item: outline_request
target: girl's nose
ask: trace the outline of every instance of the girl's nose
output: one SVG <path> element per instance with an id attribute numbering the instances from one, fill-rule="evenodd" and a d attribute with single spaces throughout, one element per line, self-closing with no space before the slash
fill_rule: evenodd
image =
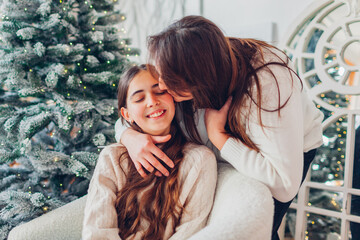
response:
<path id="1" fill-rule="evenodd" d="M 158 99 L 156 95 L 152 94 L 150 94 L 148 98 L 147 105 L 148 107 L 152 107 L 156 105 L 159 105 L 160 101 Z"/>

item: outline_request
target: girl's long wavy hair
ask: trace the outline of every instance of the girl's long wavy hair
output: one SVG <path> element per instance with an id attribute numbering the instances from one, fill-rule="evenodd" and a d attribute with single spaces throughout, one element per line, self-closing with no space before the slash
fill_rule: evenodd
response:
<path id="1" fill-rule="evenodd" d="M 272 65 L 277 65 L 288 69 L 292 80 L 291 72 L 297 75 L 288 65 L 289 59 L 284 60 L 275 53 L 276 47 L 259 40 L 232 38 L 225 37 L 221 30 L 211 21 L 200 16 L 187 16 L 175 22 L 162 32 L 148 38 L 148 47 L 150 60 L 154 62 L 159 67 L 161 76 L 168 88 L 180 95 L 185 89 L 193 94 L 193 100 L 179 103 L 182 109 L 185 125 L 192 140 L 197 142 L 201 141 L 194 121 L 194 109 L 201 108 L 207 108 L 220 109 L 225 103 L 229 96 L 233 97 L 229 111 L 227 123 L 225 129 L 229 135 L 240 140 L 250 148 L 259 151 L 257 147 L 246 134 L 246 123 L 241 118 L 244 104 L 248 96 L 257 107 L 260 124 L 264 128 L 261 118 L 261 111 L 276 112 L 285 106 L 290 97 L 284 103 L 280 103 L 280 91 L 279 84 L 274 74 L 268 67 Z M 257 72 L 262 69 L 266 69 L 272 76 L 277 87 L 278 97 L 278 105 L 277 109 L 266 109 L 262 106 L 261 95 L 261 84 Z M 268 49 L 277 61 L 265 62 L 263 49 Z M 253 66 L 254 57 L 258 66 Z M 257 90 L 256 95 L 252 93 Z"/>
<path id="2" fill-rule="evenodd" d="M 118 221 L 119 235 L 122 239 L 126 239 L 140 231 L 140 227 L 143 221 L 150 223 L 144 234 L 143 239 L 149 239 L 158 240 L 163 238 L 168 221 L 172 221 L 173 231 L 179 223 L 181 215 L 184 209 L 179 200 L 181 187 L 179 183 L 179 168 L 183 158 L 183 149 L 186 143 L 186 139 L 174 117 L 172 122 L 170 131 L 171 139 L 167 142 L 159 146 L 166 155 L 174 161 L 175 168 L 167 168 L 169 172 L 169 177 L 155 177 L 154 172 L 149 174 L 146 178 L 142 178 L 137 171 L 128 154 L 124 146 L 123 154 L 120 157 L 120 165 L 125 160 L 129 169 L 122 169 L 126 176 L 126 183 L 118 193 L 116 201 L 116 208 L 118 216 Z M 126 107 L 127 92 L 131 81 L 140 71 L 146 71 L 150 68 L 155 71 L 151 65 L 142 65 L 129 68 L 123 75 L 119 82 L 118 91 L 118 103 L 119 115 L 124 125 L 125 119 L 121 116 L 120 111 L 121 107 Z M 134 123 L 130 126 L 139 132 L 143 132 L 139 126 Z"/>

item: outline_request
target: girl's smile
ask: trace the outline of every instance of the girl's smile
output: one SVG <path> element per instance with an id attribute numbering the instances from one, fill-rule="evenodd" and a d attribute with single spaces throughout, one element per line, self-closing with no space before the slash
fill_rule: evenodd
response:
<path id="1" fill-rule="evenodd" d="M 163 117 L 166 111 L 165 109 L 160 109 L 162 110 L 158 110 L 146 116 L 149 118 L 153 118 L 157 119 L 162 117 L 162 115 Z"/>

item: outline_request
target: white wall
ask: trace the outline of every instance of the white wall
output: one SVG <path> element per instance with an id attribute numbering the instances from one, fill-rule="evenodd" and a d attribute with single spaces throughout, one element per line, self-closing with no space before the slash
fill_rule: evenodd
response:
<path id="1" fill-rule="evenodd" d="M 220 0 L 204 0 L 204 17 L 209 18 L 221 27 L 227 35 L 238 37 L 250 37 L 257 38 L 277 44 L 277 41 L 283 37 L 288 28 L 294 21 L 314 0 Z M 275 27 L 272 30 L 271 27 Z"/>
<path id="2" fill-rule="evenodd" d="M 279 39 L 283 38 L 288 28 L 294 21 L 314 0 L 161 0 L 124 0 L 120 2 L 119 9 L 127 15 L 127 19 L 124 23 L 124 27 L 127 31 L 127 36 L 133 40 L 132 47 L 140 48 L 142 52 L 140 56 L 131 59 L 137 62 L 144 62 L 146 59 L 146 36 L 157 33 L 175 20 L 180 18 L 184 15 L 201 15 L 201 5 L 203 5 L 203 16 L 213 21 L 224 31 L 227 36 L 242 37 L 244 38 L 249 37 L 267 41 L 275 45 L 278 43 Z"/>

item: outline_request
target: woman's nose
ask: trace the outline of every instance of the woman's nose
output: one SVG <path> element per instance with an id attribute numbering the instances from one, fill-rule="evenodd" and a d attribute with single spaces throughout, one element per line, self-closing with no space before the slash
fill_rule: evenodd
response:
<path id="1" fill-rule="evenodd" d="M 163 78 L 159 78 L 159 83 L 158 84 L 160 89 L 163 90 L 167 90 L 167 88 L 163 80 L 161 79 Z"/>

